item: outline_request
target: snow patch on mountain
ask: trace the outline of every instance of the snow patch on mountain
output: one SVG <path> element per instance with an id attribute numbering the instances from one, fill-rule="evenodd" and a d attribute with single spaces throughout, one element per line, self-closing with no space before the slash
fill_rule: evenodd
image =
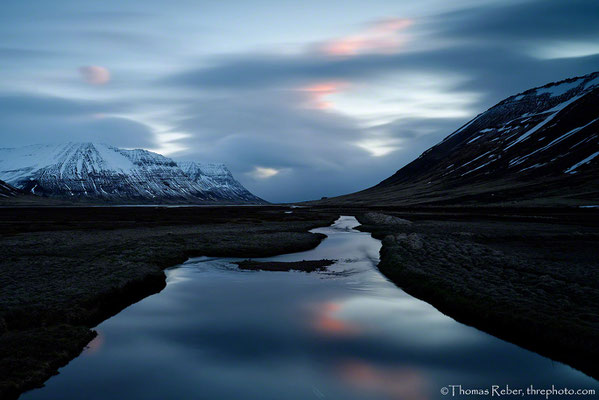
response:
<path id="1" fill-rule="evenodd" d="M 508 149 L 513 146 L 525 140 L 544 126 L 551 121 L 554 117 L 558 115 L 561 110 L 562 110 L 579 99 L 582 96 L 576 96 L 563 102 L 548 110 L 547 109 L 547 113 L 552 113 L 547 117 L 543 121 L 524 133 L 520 136 L 513 142 L 505 148 Z"/>
<path id="2" fill-rule="evenodd" d="M 9 185 L 5 182 L 0 180 L 0 198 L 4 198 L 16 196 L 18 192 L 15 188 Z"/>
<path id="3" fill-rule="evenodd" d="M 173 160 L 156 153 L 140 149 L 128 150 L 97 143 L 71 143 L 66 144 L 25 146 L 20 148 L 0 148 L 0 178 L 13 186 L 32 193 L 47 196 L 67 197 L 74 199 L 96 199 L 120 202 L 235 202 L 264 202 L 250 193 L 234 179 L 224 165 L 209 165 L 202 170 L 201 179 L 189 175 Z"/>
<path id="4" fill-rule="evenodd" d="M 199 163 L 188 161 L 182 161 L 177 164 L 194 182 L 200 185 L 210 192 L 227 198 L 240 198 L 252 202 L 260 202 L 262 200 L 253 195 L 234 178 L 232 174 L 224 164 L 220 163 Z"/>
<path id="5" fill-rule="evenodd" d="M 558 84 L 551 86 L 542 88 L 537 90 L 537 95 L 549 94 L 552 97 L 560 96 L 564 94 L 573 89 L 577 88 L 580 84 L 582 79 L 576 79 L 575 81 Z"/>
<path id="6" fill-rule="evenodd" d="M 577 173 L 576 169 L 583 165 L 588 163 L 592 160 L 599 155 L 599 152 L 596 152 L 570 167 L 563 172 L 568 173 Z"/>

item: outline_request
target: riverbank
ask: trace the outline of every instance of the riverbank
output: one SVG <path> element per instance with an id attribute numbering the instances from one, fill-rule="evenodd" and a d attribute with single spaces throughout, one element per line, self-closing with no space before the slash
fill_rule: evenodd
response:
<path id="1" fill-rule="evenodd" d="M 357 216 L 364 229 L 383 241 L 379 270 L 408 293 L 431 304 L 441 311 L 457 320 L 576 368 L 595 378 L 599 378 L 599 369 L 596 362 L 599 354 L 599 255 L 596 248 L 599 241 L 599 228 L 593 221 L 597 216 L 591 215 L 585 220 L 578 215 L 557 219 L 536 218 L 536 223 L 533 215 L 523 216 L 509 215 L 502 219 L 497 216 L 470 218 L 434 215 L 434 210 L 421 214 L 386 211 L 386 214 L 398 219 L 366 213 Z"/>
<path id="2" fill-rule="evenodd" d="M 0 399 L 15 398 L 25 390 L 40 386 L 62 366 L 78 355 L 95 334 L 90 328 L 131 304 L 164 288 L 165 280 L 163 269 L 183 262 L 193 256 L 221 256 L 262 257 L 311 249 L 319 244 L 324 236 L 307 232 L 312 228 L 330 225 L 339 215 L 329 212 L 314 212 L 295 208 L 291 214 L 288 207 L 192 207 L 170 208 L 159 207 L 59 208 L 0 208 L 0 251 L 3 256 L 0 265 Z"/>
<path id="3" fill-rule="evenodd" d="M 0 398 L 15 398 L 24 390 L 42 385 L 57 369 L 78 355 L 95 334 L 90 328 L 131 304 L 162 289 L 165 284 L 163 269 L 180 263 L 193 256 L 261 257 L 310 249 L 318 245 L 324 236 L 308 233 L 308 229 L 331 224 L 340 214 L 357 216 L 364 229 L 383 241 L 379 269 L 391 280 L 411 295 L 423 299 L 453 318 L 556 360 L 562 361 L 595 377 L 599 376 L 594 360 L 599 353 L 599 256 L 595 248 L 599 238 L 599 215 L 595 210 L 433 209 L 292 208 L 280 206 L 259 207 L 88 207 L 0 208 L 0 363 Z M 367 216 L 373 210 L 380 214 Z"/>

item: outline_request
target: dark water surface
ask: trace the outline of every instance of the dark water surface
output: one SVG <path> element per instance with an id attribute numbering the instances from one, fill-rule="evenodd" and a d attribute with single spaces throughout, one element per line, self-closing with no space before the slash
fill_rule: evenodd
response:
<path id="1" fill-rule="evenodd" d="M 352 217 L 341 217 L 333 226 L 313 230 L 329 236 L 314 250 L 268 258 L 281 261 L 330 258 L 339 260 L 329 271 L 317 273 L 242 271 L 230 263 L 233 259 L 196 258 L 167 271 L 168 285 L 164 290 L 133 305 L 97 326 L 99 335 L 82 355 L 74 360 L 48 381 L 46 387 L 26 393 L 22 399 L 242 399 L 246 400 L 329 399 L 412 399 L 451 398 L 440 394 L 441 387 L 461 384 L 463 389 L 491 389 L 492 385 L 526 388 L 566 387 L 575 389 L 594 388 L 599 394 L 599 383 L 575 370 L 456 322 L 431 306 L 408 295 L 384 278 L 376 268 L 381 242 L 353 229 L 359 223 Z M 575 398 L 598 398 L 592 395 Z"/>

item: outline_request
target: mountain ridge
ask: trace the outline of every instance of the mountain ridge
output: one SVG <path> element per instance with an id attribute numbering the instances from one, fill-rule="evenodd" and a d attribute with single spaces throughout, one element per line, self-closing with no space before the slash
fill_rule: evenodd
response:
<path id="1" fill-rule="evenodd" d="M 44 197 L 55 197 L 81 201 L 103 201 L 115 203 L 221 203 L 225 202 L 238 203 L 264 203 L 263 200 L 253 195 L 248 191 L 228 173 L 235 191 L 224 188 L 215 192 L 213 185 L 209 187 L 203 183 L 214 180 L 209 176 L 204 176 L 204 181 L 193 179 L 173 160 L 157 153 L 142 149 L 127 150 L 104 144 L 89 142 L 69 142 L 60 144 L 44 145 L 33 145 L 16 148 L 0 148 L 0 179 L 25 192 Z"/>
<path id="2" fill-rule="evenodd" d="M 323 204 L 342 203 L 396 205 L 506 204 L 554 205 L 582 205 L 599 204 L 599 105 L 599 71 L 587 75 L 575 77 L 533 88 L 507 98 L 481 113 L 382 182 L 363 191 L 317 202 Z"/>
<path id="3" fill-rule="evenodd" d="M 202 185 L 206 190 L 215 195 L 227 199 L 244 199 L 247 201 L 256 201 L 257 197 L 251 193 L 236 180 L 224 163 L 199 163 L 191 161 L 181 161 L 176 164 L 195 182 Z"/>

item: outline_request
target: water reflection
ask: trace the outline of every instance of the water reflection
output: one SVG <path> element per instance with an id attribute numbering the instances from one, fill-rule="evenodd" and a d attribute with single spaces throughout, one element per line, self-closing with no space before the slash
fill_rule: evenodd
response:
<path id="1" fill-rule="evenodd" d="M 352 360 L 342 363 L 339 367 L 339 372 L 341 376 L 348 384 L 357 388 L 363 391 L 365 395 L 372 394 L 382 394 L 387 396 L 392 399 L 415 400 L 424 400 L 430 398 L 429 387 L 431 386 L 424 374 L 419 370 L 411 368 L 402 368 L 384 367 L 358 360 Z"/>
<path id="2" fill-rule="evenodd" d="M 89 356 L 75 359 L 48 382 L 45 388 L 24 394 L 24 399 L 241 399 L 417 399 L 440 398 L 439 388 L 458 383 L 466 387 L 489 387 L 494 384 L 526 387 L 531 384 L 540 387 L 549 385 L 599 389 L 595 381 L 572 369 L 453 321 L 429 305 L 411 297 L 386 280 L 376 269 L 381 242 L 352 229 L 358 224 L 354 217 L 343 217 L 330 227 L 315 229 L 329 237 L 315 250 L 269 258 L 280 261 L 327 258 L 340 260 L 329 271 L 309 274 L 298 272 L 241 271 L 230 262 L 235 259 L 197 258 L 168 271 L 167 287 L 160 293 L 145 299 L 99 325 L 100 339 L 90 344 Z"/>
<path id="3" fill-rule="evenodd" d="M 317 310 L 313 326 L 316 331 L 324 335 L 338 336 L 355 335 L 360 331 L 357 325 L 345 321 L 341 318 L 338 315 L 341 310 L 341 303 L 330 301 L 317 305 Z"/>
<path id="4" fill-rule="evenodd" d="M 104 343 L 104 336 L 102 332 L 98 332 L 97 336 L 88 343 L 88 344 L 82 353 L 82 355 L 87 356 L 91 356 L 98 352 L 102 347 Z"/>

